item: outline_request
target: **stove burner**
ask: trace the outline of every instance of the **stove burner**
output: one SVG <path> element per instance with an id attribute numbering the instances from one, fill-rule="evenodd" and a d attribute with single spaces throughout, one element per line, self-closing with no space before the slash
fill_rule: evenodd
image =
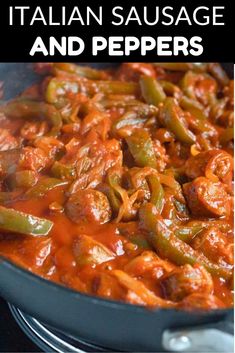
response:
<path id="1" fill-rule="evenodd" d="M 14 318 L 20 327 L 27 336 L 44 352 L 68 353 L 72 352 L 75 353 L 98 352 L 108 352 L 108 350 L 106 349 L 84 341 L 59 332 L 53 328 L 41 323 L 37 320 L 25 314 L 21 311 L 12 305 L 8 304 L 11 312 Z"/>

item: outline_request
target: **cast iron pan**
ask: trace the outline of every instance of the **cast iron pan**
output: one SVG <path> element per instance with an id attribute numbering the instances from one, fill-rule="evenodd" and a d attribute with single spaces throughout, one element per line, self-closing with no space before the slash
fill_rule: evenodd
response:
<path id="1" fill-rule="evenodd" d="M 216 327 L 225 331 L 233 317 L 233 309 L 219 310 L 214 310 L 207 312 L 188 312 L 171 309 L 161 309 L 151 310 L 132 305 L 105 300 L 76 292 L 45 280 L 16 266 L 5 259 L 0 259 L 0 292 L 1 296 L 18 307 L 25 312 L 46 323 L 75 337 L 79 337 L 88 341 L 112 350 L 152 352 L 160 351 L 167 348 L 167 342 L 163 343 L 163 333 L 166 338 L 166 330 L 184 328 L 188 331 L 201 333 L 195 329 L 204 329 L 205 335 L 200 334 L 199 343 L 203 346 L 196 349 L 194 344 L 194 351 L 209 351 L 213 342 L 210 335 L 212 331 L 207 328 Z M 16 63 L 18 64 L 0 63 L 0 80 L 5 81 L 5 99 L 12 97 L 37 80 L 37 76 L 32 73 L 32 64 Z M 220 341 L 229 336 L 221 331 L 216 331 Z M 91 64 L 97 67 L 103 67 L 108 64 Z M 219 345 L 215 344 L 211 351 L 218 349 Z M 227 348 L 227 352 L 231 341 L 231 335 Z"/>

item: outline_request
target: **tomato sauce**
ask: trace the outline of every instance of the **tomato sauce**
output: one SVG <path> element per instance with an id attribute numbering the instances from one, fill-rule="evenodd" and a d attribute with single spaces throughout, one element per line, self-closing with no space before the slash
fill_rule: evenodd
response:
<path id="1" fill-rule="evenodd" d="M 212 309 L 233 306 L 233 144 L 231 120 L 233 105 L 231 92 L 232 86 L 224 72 L 218 80 L 213 65 L 199 67 L 180 63 L 178 70 L 176 64 L 158 64 L 125 63 L 116 70 L 99 71 L 70 64 L 48 64 L 41 72 L 49 74 L 37 85 L 28 89 L 18 98 L 1 107 L 0 152 L 0 254 L 17 264 L 40 276 L 84 293 L 134 304 L 152 307 L 167 307 L 187 309 Z"/>

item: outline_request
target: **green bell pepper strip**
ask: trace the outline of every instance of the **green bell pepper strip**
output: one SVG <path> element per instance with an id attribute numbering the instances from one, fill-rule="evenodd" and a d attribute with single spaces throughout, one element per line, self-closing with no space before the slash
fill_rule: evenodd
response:
<path id="1" fill-rule="evenodd" d="M 53 177 L 60 179 L 75 180 L 77 175 L 75 167 L 71 165 L 67 165 L 60 162 L 56 161 L 53 165 L 51 169 L 51 174 L 52 172 Z"/>
<path id="2" fill-rule="evenodd" d="M 176 199 L 174 199 L 173 204 L 174 202 L 175 209 L 181 216 L 188 217 L 189 213 L 188 209 L 186 205 L 186 204 L 181 202 Z"/>
<path id="3" fill-rule="evenodd" d="M 110 186 L 111 186 L 114 190 L 116 186 L 120 186 L 121 185 L 121 181 L 122 177 L 121 172 L 116 171 L 115 169 L 111 169 L 111 171 L 110 169 L 107 175 L 107 181 Z"/>
<path id="4" fill-rule="evenodd" d="M 107 181 L 109 189 L 108 195 L 109 195 L 112 205 L 113 206 L 115 211 L 118 211 L 121 205 L 121 200 L 123 200 L 123 194 L 124 190 L 121 186 L 121 176 L 118 172 L 114 170 L 110 170 L 108 173 L 107 177 Z"/>
<path id="5" fill-rule="evenodd" d="M 211 274 L 228 279 L 232 276 L 231 270 L 216 264 L 209 261 L 209 259 L 195 250 L 185 242 L 181 240 L 167 227 L 162 218 L 158 213 L 156 207 L 150 203 L 149 203 L 142 206 L 139 213 L 140 225 L 146 232 L 147 237 L 155 249 L 160 255 L 165 257 L 178 265 L 190 264 L 193 265 L 197 263 L 205 267 Z"/>
<path id="6" fill-rule="evenodd" d="M 57 135 L 62 127 L 62 119 L 61 115 L 57 109 L 53 105 L 47 104 L 43 102 L 35 101 L 27 99 L 20 98 L 10 102 L 6 105 L 1 108 L 1 111 L 8 116 L 16 119 L 23 118 L 29 119 L 30 118 L 45 118 L 51 123 L 52 127 L 51 132 L 50 130 L 49 135 Z"/>
<path id="7" fill-rule="evenodd" d="M 201 230 L 216 226 L 221 232 L 228 234 L 227 233 L 232 231 L 233 227 L 234 226 L 230 225 L 227 221 L 220 219 L 222 220 L 218 220 L 219 219 L 215 220 L 205 221 L 195 220 L 189 221 L 186 226 L 186 227 L 190 227 L 196 230 L 197 229 Z"/>
<path id="8" fill-rule="evenodd" d="M 225 86 L 229 84 L 229 78 L 227 74 L 224 70 L 219 63 L 209 63 L 208 66 L 208 72 L 210 72 L 222 86 Z"/>
<path id="9" fill-rule="evenodd" d="M 110 185 L 106 184 L 101 184 L 98 186 L 98 190 L 105 194 L 107 197 L 111 206 L 111 209 L 116 216 L 121 206 L 121 203 L 115 192 L 115 191 Z"/>
<path id="10" fill-rule="evenodd" d="M 173 132 L 177 139 L 183 143 L 190 144 L 191 144 L 195 143 L 196 139 L 195 135 L 188 129 L 185 123 L 184 118 L 184 114 L 180 107 L 176 104 L 174 99 L 172 98 L 166 98 L 160 114 L 161 121 L 164 126 L 172 132 Z"/>
<path id="11" fill-rule="evenodd" d="M 11 209 L 0 206 L 0 229 L 9 232 L 19 233 L 22 234 L 36 236 L 45 236 L 49 233 L 53 226 L 53 222 L 46 219 L 36 217 L 32 215 L 21 212 L 14 209 Z"/>
<path id="12" fill-rule="evenodd" d="M 148 241 L 142 237 L 137 235 L 132 235 L 134 236 L 129 237 L 129 240 L 134 244 L 138 246 L 138 248 L 140 248 L 146 250 L 151 250 L 152 248 Z"/>
<path id="13" fill-rule="evenodd" d="M 162 211 L 164 206 L 164 190 L 160 182 L 158 177 L 155 175 L 151 175 L 147 177 L 151 192 L 151 195 L 150 202 L 155 205 L 159 213 L 160 215 Z"/>
<path id="14" fill-rule="evenodd" d="M 184 76 L 180 82 L 180 85 L 182 90 L 186 96 L 192 99 L 197 100 L 197 98 L 195 94 L 195 81 L 198 79 L 198 75 L 195 73 L 191 71 L 187 71 Z"/>
<path id="15" fill-rule="evenodd" d="M 179 182 L 175 179 L 174 175 L 171 170 L 172 169 L 165 169 L 164 174 L 159 173 L 158 176 L 161 184 L 165 185 L 171 189 L 174 195 L 175 199 L 184 204 L 185 204 L 185 199 L 183 195 L 182 188 Z"/>
<path id="16" fill-rule="evenodd" d="M 29 188 L 35 185 L 37 181 L 37 176 L 35 172 L 30 170 L 21 170 L 23 171 L 18 171 L 13 174 L 9 175 L 7 179 L 6 178 L 6 182 L 9 188 L 12 190 L 16 188 Z"/>
<path id="17" fill-rule="evenodd" d="M 162 102 L 165 100 L 166 96 L 162 87 L 159 82 L 155 79 L 151 77 L 147 76 L 142 76 L 140 80 L 140 82 L 141 92 L 143 97 L 147 103 L 152 105 L 157 106 Z"/>
<path id="18" fill-rule="evenodd" d="M 123 116 L 115 121 L 112 126 L 112 133 L 121 137 L 123 137 L 121 132 L 123 131 L 121 130 L 129 127 L 134 127 L 132 128 L 139 127 L 143 127 L 144 124 L 146 120 L 142 117 L 136 112 L 132 111 L 125 113 Z"/>
<path id="19" fill-rule="evenodd" d="M 137 165 L 137 166 L 142 167 L 148 166 L 149 167 L 156 168 L 156 159 L 152 140 L 149 134 L 146 130 L 140 129 L 134 131 L 132 135 L 126 138 L 126 141 L 128 145 L 130 151 Z"/>
<path id="20" fill-rule="evenodd" d="M 178 238 L 187 243 L 189 243 L 197 234 L 201 232 L 204 228 L 202 225 L 198 224 L 199 225 L 191 226 L 192 227 L 185 225 L 187 226 L 181 226 L 174 231 L 174 233 Z"/>
<path id="21" fill-rule="evenodd" d="M 135 99 L 131 96 L 130 95 L 128 100 L 126 100 L 123 95 L 123 98 L 121 99 L 119 98 L 119 94 L 118 97 L 118 98 L 113 97 L 111 98 L 102 98 L 99 102 L 98 100 L 98 104 L 102 106 L 102 108 L 109 109 L 114 107 L 117 108 L 121 108 L 137 110 L 138 109 L 142 106 L 145 105 L 144 103 L 139 101 Z M 148 108 L 149 108 L 148 104 L 147 107 Z"/>
<path id="22" fill-rule="evenodd" d="M 62 186 L 68 185 L 69 182 L 67 181 L 54 178 L 50 178 L 47 177 L 40 179 L 36 185 L 30 189 L 25 193 L 25 199 L 37 197 L 42 197 L 48 192 L 53 189 L 57 187 Z"/>
<path id="23" fill-rule="evenodd" d="M 136 95 L 138 92 L 138 84 L 137 84 L 133 82 L 110 81 L 106 81 L 102 80 L 104 81 L 88 81 L 84 83 L 84 87 L 87 91 L 90 94 L 94 94 L 98 92 L 100 92 L 106 94 L 117 94 Z"/>
<path id="24" fill-rule="evenodd" d="M 122 176 L 115 170 L 110 170 L 107 177 L 107 181 L 113 191 L 109 190 L 112 192 L 110 194 L 112 198 L 111 197 L 111 202 L 115 201 L 112 205 L 112 206 L 118 207 L 118 216 L 116 221 L 118 222 L 120 221 L 119 217 L 121 213 L 121 218 L 128 221 L 135 211 L 134 212 L 133 205 L 130 201 L 127 190 L 122 187 L 121 184 L 121 178 Z"/>
<path id="25" fill-rule="evenodd" d="M 181 63 L 154 63 L 156 67 L 157 66 L 163 68 L 170 71 L 180 71 L 184 72 L 190 70 L 201 71 L 205 71 L 206 67 L 206 65 L 204 64 L 200 64 L 188 63 L 185 62 Z"/>
<path id="26" fill-rule="evenodd" d="M 59 106 L 60 106 L 60 102 L 61 98 L 65 98 L 66 94 L 70 92 L 74 94 L 80 93 L 79 92 L 79 87 L 77 83 L 77 82 L 54 77 L 49 82 L 45 90 L 45 99 L 49 104 L 53 104 Z M 62 104 L 61 109 L 62 107 L 64 103 L 62 100 Z"/>
<path id="27" fill-rule="evenodd" d="M 57 69 L 67 72 L 71 74 L 75 74 L 81 77 L 83 77 L 94 80 L 98 80 L 103 79 L 106 75 L 104 71 L 94 69 L 89 67 L 83 66 L 78 65 L 70 63 L 54 63 L 54 67 Z"/>
<path id="28" fill-rule="evenodd" d="M 204 112 L 205 108 L 197 101 L 193 99 L 186 97 L 188 96 L 183 96 L 180 100 L 179 105 L 180 103 L 181 108 L 185 110 L 190 112 L 192 115 L 201 120 L 203 120 L 207 119 L 207 117 Z"/>
<path id="29" fill-rule="evenodd" d="M 230 128 L 225 129 L 220 136 L 220 141 L 222 144 L 226 144 L 227 143 L 231 140 L 234 139 L 234 127 L 230 127 Z"/>
<path id="30" fill-rule="evenodd" d="M 54 104 L 58 103 L 59 99 L 65 97 L 69 93 L 77 94 L 79 93 L 83 93 L 91 96 L 97 93 L 97 92 L 107 94 L 121 94 L 134 95 L 138 93 L 138 85 L 133 82 L 109 81 L 93 81 L 91 80 L 78 78 L 75 82 L 75 80 L 60 78 L 55 77 L 50 80 L 46 89 L 45 94 L 46 101 L 49 103 Z"/>
<path id="31" fill-rule="evenodd" d="M 140 128 L 144 126 L 150 117 L 155 119 L 158 113 L 158 109 L 155 106 L 141 103 L 140 105 L 130 107 L 132 109 L 128 111 L 122 116 L 113 123 L 112 128 L 112 132 L 114 135 L 118 135 L 120 137 L 125 137 L 130 135 L 131 134 L 129 129 L 131 128 L 135 128 L 139 127 Z"/>
<path id="32" fill-rule="evenodd" d="M 201 119 L 195 116 L 194 116 L 190 124 L 191 124 L 194 129 L 198 133 L 207 133 L 211 135 L 209 136 L 217 136 L 218 134 L 218 133 L 215 127 L 206 119 Z"/>
<path id="33" fill-rule="evenodd" d="M 125 114 L 119 119 L 117 119 L 117 122 L 122 120 L 125 115 L 125 119 L 126 119 L 126 115 L 129 116 L 135 116 L 136 119 L 140 119 L 142 123 L 143 122 L 149 118 L 154 117 L 156 117 L 158 113 L 158 108 L 152 105 L 146 104 L 142 102 L 133 99 L 125 100 L 105 99 L 98 102 L 98 106 L 100 106 L 102 110 L 103 108 L 107 109 L 114 108 L 121 108 L 125 109 Z"/>
<path id="34" fill-rule="evenodd" d="M 169 81 L 162 80 L 158 82 L 161 84 L 161 85 L 164 91 L 167 96 L 172 96 L 178 99 L 179 98 L 182 96 L 182 92 L 180 88 L 176 85 Z"/>

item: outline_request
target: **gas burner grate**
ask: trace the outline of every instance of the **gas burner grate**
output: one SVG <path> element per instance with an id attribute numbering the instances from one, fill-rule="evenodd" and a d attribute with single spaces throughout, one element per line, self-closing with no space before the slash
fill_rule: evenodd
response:
<path id="1" fill-rule="evenodd" d="M 25 314 L 14 306 L 10 304 L 9 305 L 10 310 L 14 318 L 24 333 L 44 352 L 68 353 L 72 352 L 75 353 L 98 352 L 109 352 L 111 351 L 102 347 L 86 342 L 81 339 L 74 338 L 63 333 L 59 332 L 53 328 L 41 323 L 37 320 Z"/>

